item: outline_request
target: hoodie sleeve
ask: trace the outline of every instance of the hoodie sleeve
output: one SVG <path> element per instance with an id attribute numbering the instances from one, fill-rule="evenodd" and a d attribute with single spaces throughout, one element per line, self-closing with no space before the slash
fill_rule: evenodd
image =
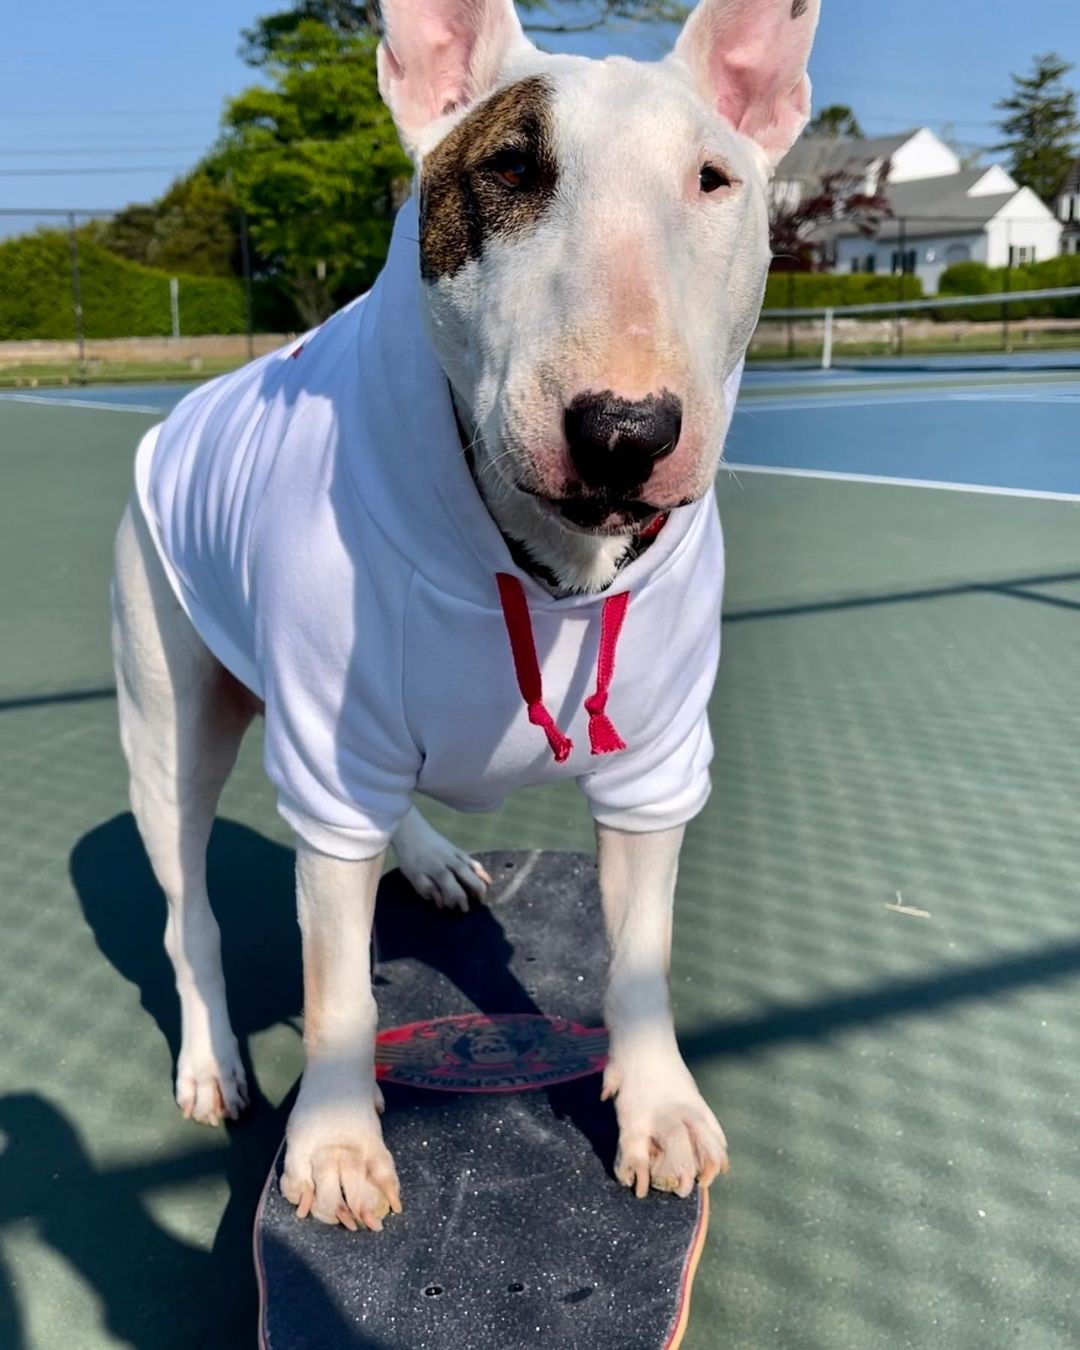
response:
<path id="1" fill-rule="evenodd" d="M 714 750 L 706 712 L 702 711 L 689 725 L 681 718 L 671 726 L 671 734 L 652 741 L 646 748 L 613 756 L 609 762 L 578 780 L 596 822 L 628 832 L 642 833 L 668 829 L 685 823 L 702 811 L 711 790 L 709 767 Z"/>

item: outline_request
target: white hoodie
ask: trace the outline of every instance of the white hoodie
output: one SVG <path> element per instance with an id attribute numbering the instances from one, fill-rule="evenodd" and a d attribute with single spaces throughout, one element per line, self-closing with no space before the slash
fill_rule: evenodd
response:
<path id="1" fill-rule="evenodd" d="M 463 455 L 447 384 L 423 326 L 414 205 L 401 211 L 386 267 L 370 293 L 345 308 L 306 338 L 197 389 L 142 440 L 136 463 L 137 493 L 176 596 L 216 658 L 266 703 L 265 759 L 282 815 L 310 846 L 337 857 L 362 860 L 383 851 L 417 789 L 466 812 L 494 809 L 516 787 L 576 778 L 597 820 L 631 832 L 668 828 L 694 817 L 708 797 L 711 743 L 706 714 L 719 656 L 724 547 L 713 495 L 672 512 L 650 548 L 620 572 L 604 597 L 555 598 L 515 565 L 477 490 Z M 611 686 L 606 710 L 584 708 L 599 680 Z M 530 671 L 530 628 L 540 669 Z M 739 372 L 726 389 L 729 418 Z M 605 622 L 604 661 L 597 664 Z"/>

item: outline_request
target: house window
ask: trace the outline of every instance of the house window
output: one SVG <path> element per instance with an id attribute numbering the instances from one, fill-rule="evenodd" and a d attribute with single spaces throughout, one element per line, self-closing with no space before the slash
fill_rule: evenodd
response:
<path id="1" fill-rule="evenodd" d="M 947 263 L 956 263 L 970 261 L 970 248 L 967 244 L 961 243 L 955 243 L 948 246 L 945 253 L 945 258 Z"/>
<path id="2" fill-rule="evenodd" d="M 1009 266 L 1017 266 L 1026 264 L 1035 261 L 1035 250 L 1034 246 L 1012 245 L 1009 250 Z"/>
<path id="3" fill-rule="evenodd" d="M 893 250 L 891 257 L 891 270 L 893 274 L 903 273 L 908 274 L 916 272 L 917 250 L 911 249 L 909 250 Z"/>

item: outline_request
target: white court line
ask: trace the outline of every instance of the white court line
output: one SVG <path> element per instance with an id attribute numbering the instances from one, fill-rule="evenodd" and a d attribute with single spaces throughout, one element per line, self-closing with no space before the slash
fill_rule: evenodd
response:
<path id="1" fill-rule="evenodd" d="M 910 405 L 914 403 L 937 402 L 943 397 L 941 391 L 913 391 L 908 395 L 899 397 L 871 396 L 857 399 L 825 394 L 806 398 L 762 397 L 745 397 L 736 404 L 735 413 L 818 410 L 841 410 L 851 408 Z"/>
<path id="2" fill-rule="evenodd" d="M 169 410 L 162 407 L 143 405 L 117 404 L 100 401 L 51 397 L 48 396 L 0 392 L 0 401 L 17 402 L 55 407 L 128 412 L 143 414 L 157 414 L 164 417 Z"/>
<path id="3" fill-rule="evenodd" d="M 988 393 L 984 394 L 956 393 L 951 396 L 954 401 L 999 401 L 1033 403 L 1059 403 L 1076 404 L 1080 403 L 1080 389 L 1075 394 L 1045 394 L 1040 392 L 1026 393 Z"/>
<path id="4" fill-rule="evenodd" d="M 772 394 L 765 396 L 746 396 L 737 403 L 736 412 L 757 412 L 824 410 L 828 411 L 867 407 L 908 406 L 915 404 L 960 401 L 1003 401 L 1033 403 L 1060 403 L 1075 404 L 1080 401 L 1080 393 L 1069 395 L 1036 392 L 1028 393 L 988 392 L 927 389 L 898 392 L 896 396 L 876 395 L 848 398 L 841 394 L 832 395 L 825 393 L 817 396 L 785 397 Z"/>
<path id="5" fill-rule="evenodd" d="M 1080 502 L 1080 493 L 1068 493 L 964 483 L 885 476 L 834 471 L 754 465 L 721 461 L 721 469 L 729 469 L 733 475 L 741 473 L 783 476 L 878 485 L 893 486 L 1043 500 Z"/>

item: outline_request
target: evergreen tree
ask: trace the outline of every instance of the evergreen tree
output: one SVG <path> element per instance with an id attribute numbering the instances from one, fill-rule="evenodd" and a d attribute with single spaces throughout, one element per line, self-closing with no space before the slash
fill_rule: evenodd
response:
<path id="1" fill-rule="evenodd" d="M 807 133 L 812 136 L 854 138 L 862 138 L 864 133 L 853 110 L 846 104 L 830 104 L 821 109 L 807 126 Z"/>
<path id="2" fill-rule="evenodd" d="M 1035 57 L 1030 75 L 1012 75 L 1013 92 L 995 105 L 1005 114 L 998 123 L 1005 139 L 993 149 L 1009 152 L 1009 169 L 1018 182 L 1029 187 L 1048 203 L 1060 189 L 1076 153 L 1075 141 L 1080 129 L 1076 91 L 1064 84 L 1064 78 L 1074 67 L 1055 52 Z"/>

